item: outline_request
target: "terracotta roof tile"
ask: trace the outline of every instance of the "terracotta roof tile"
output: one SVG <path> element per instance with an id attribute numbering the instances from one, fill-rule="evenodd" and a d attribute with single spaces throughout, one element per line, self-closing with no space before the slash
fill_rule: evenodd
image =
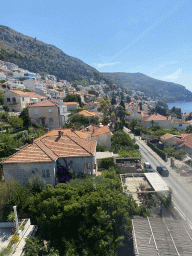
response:
<path id="1" fill-rule="evenodd" d="M 78 104 L 78 102 L 64 102 L 65 105 L 74 105 Z"/>
<path id="2" fill-rule="evenodd" d="M 161 140 L 165 140 L 164 141 L 170 138 L 175 137 L 174 135 L 167 133 L 165 135 L 161 136 Z"/>
<path id="3" fill-rule="evenodd" d="M 78 137 L 86 139 L 90 136 L 90 133 L 87 131 L 77 131 L 79 130 L 72 131 L 72 129 L 68 128 L 70 129 L 54 129 L 42 136 L 41 138 L 43 137 L 55 135 L 56 136 L 58 136 L 58 132 L 61 131 L 63 132 L 63 135 L 66 135 Z"/>
<path id="4" fill-rule="evenodd" d="M 88 117 L 97 116 L 100 114 L 97 112 L 92 111 L 92 112 L 85 110 L 80 111 L 78 114 L 81 114 Z"/>
<path id="5" fill-rule="evenodd" d="M 102 126 L 102 127 L 95 129 L 93 131 L 92 137 L 98 136 L 102 134 L 109 133 L 111 133 L 110 129 L 106 126 Z"/>
<path id="6" fill-rule="evenodd" d="M 40 95 L 33 92 L 25 92 L 17 90 L 11 90 L 9 91 L 13 92 L 17 94 L 26 97 L 24 96 L 28 97 L 27 96 L 29 97 L 38 98 L 45 98 L 45 97 Z"/>
<path id="7" fill-rule="evenodd" d="M 44 107 L 53 107 L 57 106 L 55 103 L 50 100 L 46 99 L 46 100 L 41 101 L 34 104 L 32 104 L 28 106 L 29 108 Z"/>
<path id="8" fill-rule="evenodd" d="M 157 120 L 160 121 L 167 120 L 167 117 L 163 116 L 159 114 L 151 114 L 153 115 L 149 115 L 141 119 L 143 121 L 150 121 L 155 120 L 153 121 Z M 169 120 L 172 118 L 168 117 L 168 121 Z"/>
<path id="9" fill-rule="evenodd" d="M 90 156 L 94 155 L 96 147 L 97 141 L 85 139 L 73 136 L 63 135 L 59 137 L 55 135 L 46 134 L 46 137 L 45 135 L 35 140 L 34 143 L 29 145 L 23 149 L 11 156 L 1 162 L 2 164 L 11 163 L 20 163 L 43 162 L 50 162 L 55 160 L 59 157 L 71 157 Z"/>

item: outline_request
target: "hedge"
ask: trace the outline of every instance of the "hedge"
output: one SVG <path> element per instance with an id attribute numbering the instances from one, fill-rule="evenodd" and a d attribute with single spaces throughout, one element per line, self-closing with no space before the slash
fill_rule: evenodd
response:
<path id="1" fill-rule="evenodd" d="M 160 156 L 165 160 L 166 158 L 166 153 L 158 148 L 152 143 L 148 141 L 147 140 L 147 145 L 151 148 Z"/>

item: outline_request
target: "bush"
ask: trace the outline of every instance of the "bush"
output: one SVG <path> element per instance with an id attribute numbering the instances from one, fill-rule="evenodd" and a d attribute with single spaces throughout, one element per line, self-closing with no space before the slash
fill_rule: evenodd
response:
<path id="1" fill-rule="evenodd" d="M 14 129 L 17 129 L 23 127 L 23 119 L 19 117 L 11 117 L 9 121 L 9 122 Z"/>
<path id="2" fill-rule="evenodd" d="M 19 235 L 18 234 L 14 234 L 11 238 L 8 246 L 11 247 L 13 246 L 11 245 L 18 243 L 19 239 Z"/>
<path id="3" fill-rule="evenodd" d="M 107 146 L 103 145 L 101 145 L 97 144 L 96 149 L 97 152 L 102 152 L 109 151 L 109 148 Z"/>
<path id="4" fill-rule="evenodd" d="M 110 168 L 108 167 L 115 166 L 114 159 L 113 157 L 107 157 L 109 158 L 105 158 L 101 160 L 101 167 L 107 170 L 108 169 Z"/>
<path id="5" fill-rule="evenodd" d="M 5 247 L 7 248 L 2 248 L 0 251 L 0 256 L 8 256 L 12 253 L 13 249 L 10 247 Z"/>
<path id="6" fill-rule="evenodd" d="M 46 185 L 46 183 L 44 179 L 42 178 L 40 174 L 36 173 L 37 174 L 33 174 L 31 178 L 28 179 L 28 186 L 31 192 L 34 194 L 42 192 Z"/>
<path id="7" fill-rule="evenodd" d="M 160 156 L 164 159 L 166 159 L 166 153 L 158 148 L 152 143 L 148 141 L 147 140 L 147 145 L 151 148 Z"/>

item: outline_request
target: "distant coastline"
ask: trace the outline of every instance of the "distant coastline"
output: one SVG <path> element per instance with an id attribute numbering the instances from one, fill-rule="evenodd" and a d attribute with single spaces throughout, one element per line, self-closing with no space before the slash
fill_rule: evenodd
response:
<path id="1" fill-rule="evenodd" d="M 174 107 L 179 108 L 181 108 L 181 112 L 183 113 L 192 112 L 192 102 L 174 102 L 172 103 L 167 103 L 169 108 L 170 109 Z"/>

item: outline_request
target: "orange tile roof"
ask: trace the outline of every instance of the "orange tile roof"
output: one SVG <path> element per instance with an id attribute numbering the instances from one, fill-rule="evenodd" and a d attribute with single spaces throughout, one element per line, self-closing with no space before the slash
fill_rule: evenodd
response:
<path id="1" fill-rule="evenodd" d="M 100 114 L 97 112 L 92 111 L 92 112 L 85 110 L 80 111 L 78 114 L 81 114 L 88 117 L 97 116 Z"/>
<path id="2" fill-rule="evenodd" d="M 63 135 L 60 137 L 57 135 L 52 135 L 48 134 L 41 137 L 34 141 L 34 143 L 29 145 L 23 149 L 11 156 L 1 162 L 2 164 L 11 163 L 20 163 L 43 162 L 48 162 L 55 161 L 59 157 L 77 157 L 90 156 L 94 155 L 96 147 L 97 142 L 93 140 L 85 139 L 73 136 Z"/>
<path id="3" fill-rule="evenodd" d="M 190 148 L 192 148 L 192 134 L 188 134 L 184 136 L 181 137 L 183 138 L 176 140 L 179 142 L 183 142 L 178 146 L 181 147 L 184 145 L 185 145 Z M 184 135 L 183 133 L 182 135 Z"/>
<path id="4" fill-rule="evenodd" d="M 46 99 L 46 100 L 41 101 L 34 104 L 32 104 L 28 106 L 29 108 L 44 107 L 54 107 L 58 105 L 54 103 L 50 100 Z"/>
<path id="5" fill-rule="evenodd" d="M 102 127 L 95 129 L 93 131 L 92 137 L 98 136 L 102 134 L 109 133 L 111 133 L 110 129 L 106 126 L 102 126 Z"/>
<path id="6" fill-rule="evenodd" d="M 73 105 L 78 104 L 78 102 L 64 102 L 65 105 Z"/>
<path id="7" fill-rule="evenodd" d="M 45 96 L 42 96 L 33 92 L 25 92 L 17 90 L 9 90 L 12 92 L 22 96 L 27 96 L 25 97 L 29 96 L 27 97 L 38 98 L 45 98 Z"/>
<path id="8" fill-rule="evenodd" d="M 54 129 L 50 131 L 41 137 L 42 139 L 42 137 L 46 137 L 47 135 L 51 136 L 54 135 L 58 135 L 58 131 L 62 131 L 63 133 L 63 135 L 67 135 L 71 136 L 78 137 L 86 139 L 90 136 L 90 133 L 87 131 L 80 131 L 76 130 L 72 131 L 72 129 L 68 128 L 70 129 Z"/>
<path id="9" fill-rule="evenodd" d="M 164 141 L 173 137 L 176 137 L 174 135 L 167 133 L 165 135 L 161 136 L 161 140 L 163 140 Z"/>
<path id="10" fill-rule="evenodd" d="M 167 120 L 167 117 L 163 116 L 159 114 L 151 114 L 153 115 L 149 115 L 141 119 L 143 121 L 150 121 L 155 120 L 153 121 L 157 120 L 160 121 Z M 172 118 L 168 117 L 168 121 L 169 120 Z"/>

